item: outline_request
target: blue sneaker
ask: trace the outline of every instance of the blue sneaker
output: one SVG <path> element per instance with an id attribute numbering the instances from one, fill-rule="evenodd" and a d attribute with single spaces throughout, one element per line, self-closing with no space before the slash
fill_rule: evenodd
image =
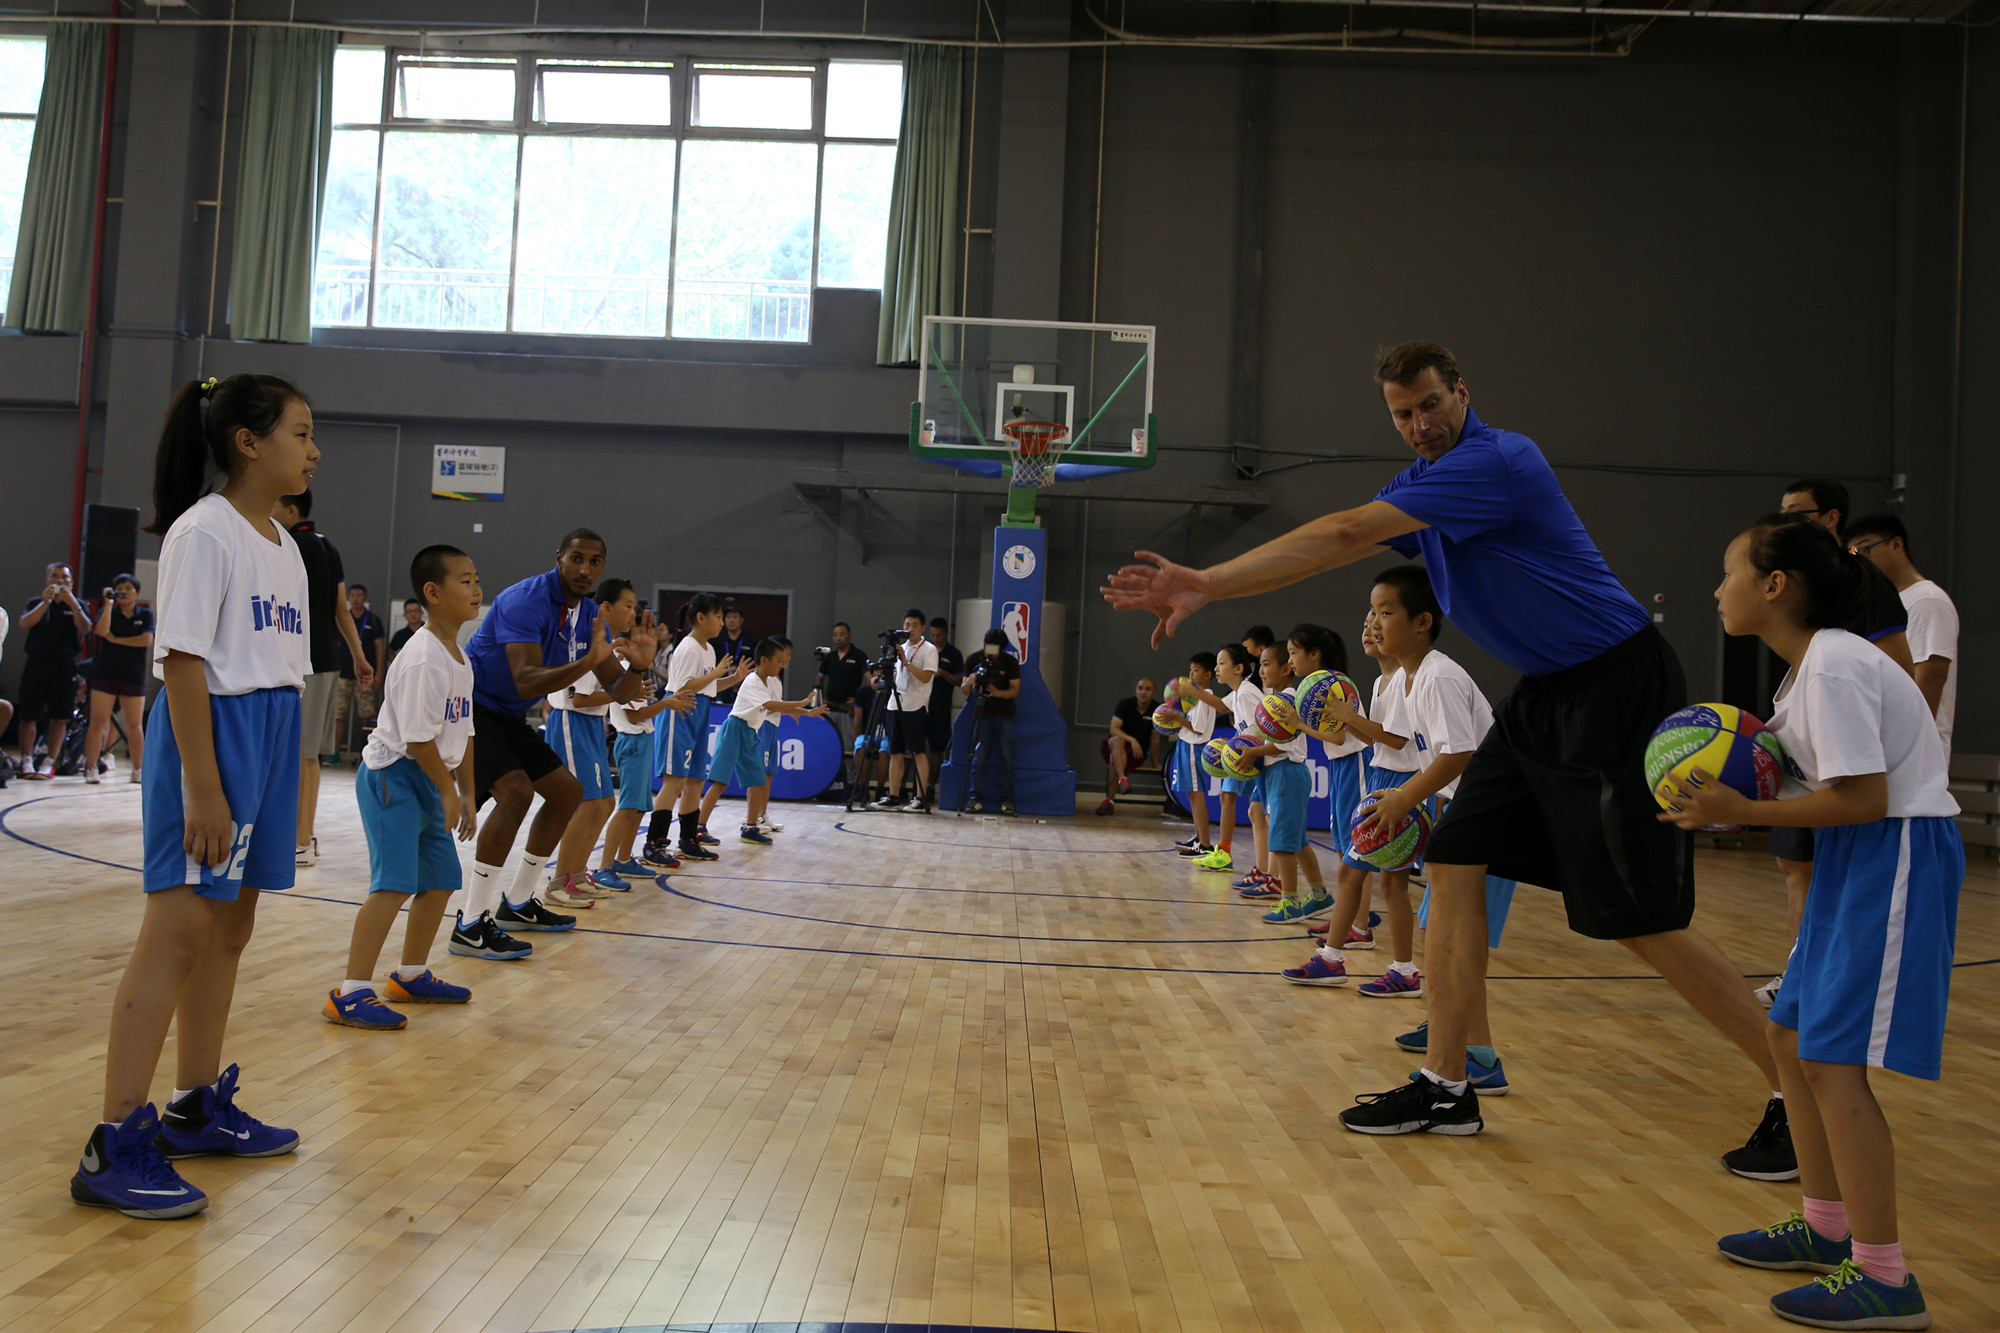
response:
<path id="1" fill-rule="evenodd" d="M 1368 914 L 1367 924 L 1366 928 L 1371 932 L 1381 924 L 1381 913 L 1371 910 Z"/>
<path id="2" fill-rule="evenodd" d="M 1239 891 L 1241 897 L 1250 900 L 1260 900 L 1281 899 L 1284 895 L 1281 887 L 1276 881 L 1267 881 Z"/>
<path id="3" fill-rule="evenodd" d="M 468 1003 L 472 993 L 468 988 L 444 982 L 428 969 L 415 976 L 406 978 L 398 972 L 392 972 L 384 987 L 389 1000 L 399 1003 L 430 1004 L 463 1004 Z"/>
<path id="4" fill-rule="evenodd" d="M 1395 1045 L 1403 1051 L 1415 1053 L 1427 1053 L 1428 1041 L 1428 1020 L 1424 1020 L 1417 1028 L 1394 1039 Z"/>
<path id="5" fill-rule="evenodd" d="M 156 1142 L 162 1154 L 169 1160 L 208 1155 L 247 1157 L 269 1157 L 296 1151 L 300 1136 L 293 1130 L 265 1125 L 235 1105 L 239 1068 L 232 1063 L 214 1085 L 195 1089 L 178 1101 L 169 1104 L 161 1118 L 161 1134 Z"/>
<path id="6" fill-rule="evenodd" d="M 719 845 L 720 839 L 712 835 L 705 825 L 698 826 L 696 839 L 702 846 L 712 846 Z"/>
<path id="7" fill-rule="evenodd" d="M 322 1007 L 322 1017 L 334 1024 L 370 1030 L 398 1030 L 408 1026 L 406 1017 L 383 1004 L 372 988 L 363 988 L 343 995 L 337 990 L 330 992 Z"/>
<path id="8" fill-rule="evenodd" d="M 1718 1250 L 1731 1261 L 1751 1267 L 1774 1270 L 1801 1270 L 1829 1274 L 1852 1257 L 1851 1237 L 1839 1240 L 1828 1239 L 1811 1228 L 1799 1211 L 1793 1210 L 1784 1221 L 1768 1227 L 1722 1237 L 1717 1243 Z"/>
<path id="9" fill-rule="evenodd" d="M 1239 891 L 1254 887 L 1260 883 L 1263 872 L 1253 868 L 1248 874 L 1232 883 L 1231 887 Z"/>
<path id="10" fill-rule="evenodd" d="M 1851 1260 L 1843 1260 L 1831 1273 L 1802 1287 L 1780 1293 L 1769 1300 L 1773 1311 L 1789 1321 L 1821 1328 L 1918 1330 L 1929 1328 L 1932 1322 L 1914 1275 L 1907 1276 L 1900 1288 L 1869 1277 Z"/>
<path id="11" fill-rule="evenodd" d="M 628 858 L 614 862 L 610 869 L 621 877 L 652 879 L 655 872 L 635 858 Z"/>
<path id="12" fill-rule="evenodd" d="M 1303 919 L 1316 920 L 1326 917 L 1334 911 L 1336 901 L 1332 894 L 1323 891 L 1317 895 L 1308 897 L 1302 906 Z"/>
<path id="13" fill-rule="evenodd" d="M 745 825 L 740 827 L 739 836 L 742 841 L 764 846 L 774 845 L 772 838 L 753 825 Z"/>
<path id="14" fill-rule="evenodd" d="M 633 886 L 612 868 L 604 868 L 590 873 L 589 878 L 592 884 L 601 889 L 617 892 L 630 892 Z"/>
<path id="15" fill-rule="evenodd" d="M 1328 964 L 1316 951 L 1302 967 L 1285 969 L 1281 974 L 1284 979 L 1293 984 L 1326 987 L 1344 986 L 1347 982 L 1348 976 L 1343 962 Z"/>
<path id="16" fill-rule="evenodd" d="M 1357 989 L 1357 993 L 1374 998 L 1420 998 L 1422 994 L 1421 974 L 1415 971 L 1404 973 L 1392 967 L 1375 980 L 1362 983 Z"/>
<path id="17" fill-rule="evenodd" d="M 1483 1097 L 1507 1095 L 1510 1088 L 1499 1056 L 1490 1066 L 1481 1062 L 1467 1050 L 1467 1083 L 1476 1094 Z M 1421 1076 L 1421 1071 L 1413 1071 L 1409 1076 L 1412 1081 Z"/>
<path id="18" fill-rule="evenodd" d="M 207 1208 L 206 1194 L 182 1179 L 165 1160 L 155 1142 L 160 1127 L 152 1104 L 135 1109 L 122 1124 L 114 1127 L 100 1124 L 93 1129 L 70 1185 L 72 1199 L 79 1204 L 113 1209 L 134 1218 L 167 1219 L 188 1216 Z"/>
<path id="19" fill-rule="evenodd" d="M 1261 919 L 1265 924 L 1280 925 L 1289 925 L 1305 921 L 1307 917 L 1306 904 L 1299 900 L 1281 901 L 1275 909 L 1263 915 Z"/>

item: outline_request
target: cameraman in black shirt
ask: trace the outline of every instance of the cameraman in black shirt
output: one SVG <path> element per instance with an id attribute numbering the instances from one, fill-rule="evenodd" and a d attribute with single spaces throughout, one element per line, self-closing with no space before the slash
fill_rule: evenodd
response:
<path id="1" fill-rule="evenodd" d="M 66 563 L 54 562 L 45 568 L 45 587 L 41 595 L 29 601 L 19 624 L 26 633 L 26 659 L 21 677 L 18 733 L 21 749 L 21 777 L 28 779 L 51 779 L 76 705 L 77 679 L 76 661 L 85 635 L 91 633 L 91 622 L 73 593 L 71 569 Z M 38 769 L 33 761 L 38 727 L 44 718 L 48 722 L 49 764 Z"/>
<path id="2" fill-rule="evenodd" d="M 932 618 L 927 629 L 927 639 L 937 649 L 938 659 L 935 677 L 954 688 L 962 683 L 966 665 L 963 654 L 948 640 L 948 621 L 941 617 Z M 930 699 L 928 722 L 928 744 L 932 753 L 939 756 L 939 764 L 950 753 L 952 722 L 950 690 L 933 688 Z"/>
<path id="3" fill-rule="evenodd" d="M 986 631 L 982 654 L 974 658 L 962 685 L 975 710 L 968 762 L 975 766 L 967 776 L 972 795 L 966 809 L 976 812 L 984 809 L 991 793 L 986 776 L 997 756 L 1001 769 L 999 788 L 1001 813 L 1014 816 L 1014 765 L 1016 745 L 1017 701 L 1021 686 L 1021 666 L 1007 649 L 1005 633 L 997 628 Z"/>

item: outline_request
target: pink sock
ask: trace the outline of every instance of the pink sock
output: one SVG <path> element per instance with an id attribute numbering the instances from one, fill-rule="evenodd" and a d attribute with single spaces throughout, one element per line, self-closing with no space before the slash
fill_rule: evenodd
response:
<path id="1" fill-rule="evenodd" d="M 1850 1225 L 1844 1203 L 1841 1199 L 1830 1201 L 1804 1197 L 1802 1212 L 1805 1219 L 1815 1232 L 1828 1239 L 1837 1241 L 1849 1237 Z"/>
<path id="2" fill-rule="evenodd" d="M 1854 1260 L 1870 1278 L 1890 1286 L 1901 1287 L 1909 1275 L 1900 1242 L 1878 1245 L 1863 1244 L 1857 1241 L 1852 1246 Z"/>

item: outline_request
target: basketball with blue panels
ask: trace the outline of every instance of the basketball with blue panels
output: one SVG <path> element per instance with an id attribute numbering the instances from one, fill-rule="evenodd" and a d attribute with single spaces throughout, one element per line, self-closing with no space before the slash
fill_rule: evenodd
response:
<path id="1" fill-rule="evenodd" d="M 1350 823 L 1351 850 L 1356 857 L 1379 869 L 1393 871 L 1409 869 L 1421 858 L 1431 830 L 1432 819 L 1425 805 L 1419 804 L 1388 830 L 1366 824 L 1377 803 L 1387 792 L 1378 790 L 1367 794 L 1354 810 Z"/>
<path id="2" fill-rule="evenodd" d="M 1343 673 L 1332 671 L 1310 673 L 1299 685 L 1296 711 L 1301 727 L 1309 734 L 1323 740 L 1340 740 L 1346 728 L 1338 723 L 1329 725 L 1325 720 L 1329 700 L 1337 700 L 1353 709 L 1362 697 L 1353 681 Z"/>
<path id="3" fill-rule="evenodd" d="M 1302 729 L 1296 708 L 1290 699 L 1280 693 L 1265 694 L 1256 709 L 1251 720 L 1251 728 L 1264 739 L 1273 743 L 1282 744 L 1296 738 Z"/>
<path id="4" fill-rule="evenodd" d="M 1660 807 L 1672 813 L 1680 813 L 1673 792 L 1689 785 L 1691 771 L 1699 768 L 1751 800 L 1776 800 L 1784 777 L 1785 759 L 1780 738 L 1759 719 L 1742 709 L 1724 703 L 1700 703 L 1676 711 L 1661 723 L 1647 745 L 1644 763 L 1646 778 Z M 1704 831 L 1728 831 L 1728 826 L 1711 826 Z"/>
<path id="5" fill-rule="evenodd" d="M 1262 759 L 1247 755 L 1247 751 L 1263 742 L 1249 735 L 1213 739 L 1203 747 L 1201 762 L 1204 770 L 1212 776 L 1222 778 L 1253 779 L 1263 767 Z"/>
<path id="6" fill-rule="evenodd" d="M 1167 703 L 1163 703 L 1156 707 L 1151 717 L 1152 724 L 1158 733 L 1171 736 L 1185 726 L 1187 721 L 1185 714 L 1177 707 Z"/>

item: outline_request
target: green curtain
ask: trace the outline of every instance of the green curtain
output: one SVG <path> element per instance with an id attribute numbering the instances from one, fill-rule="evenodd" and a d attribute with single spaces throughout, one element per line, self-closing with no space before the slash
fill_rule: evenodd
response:
<path id="1" fill-rule="evenodd" d="M 230 284 L 230 326 L 233 339 L 304 343 L 310 340 L 312 286 L 319 220 L 331 140 L 333 59 L 339 36 L 331 32 L 261 27 L 250 29 L 246 49 L 246 90 Z"/>
<path id="2" fill-rule="evenodd" d="M 28 331 L 76 334 L 86 325 L 108 29 L 104 25 L 56 23 L 48 30 L 46 68 L 27 170 L 14 270 L 6 307 L 6 325 Z"/>
<path id="3" fill-rule="evenodd" d="M 878 365 L 909 365 L 918 362 L 924 315 L 954 313 L 957 266 L 959 171 L 963 76 L 963 60 L 959 49 L 914 45 L 906 47 L 904 59 L 904 103 L 893 180 L 878 339 Z"/>

